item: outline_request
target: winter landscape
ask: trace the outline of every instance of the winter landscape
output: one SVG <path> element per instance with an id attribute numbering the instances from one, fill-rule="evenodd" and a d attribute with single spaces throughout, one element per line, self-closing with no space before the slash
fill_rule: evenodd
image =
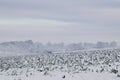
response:
<path id="1" fill-rule="evenodd" d="M 99 42 L 95 44 L 85 46 L 85 44 L 89 44 L 88 43 L 84 43 L 84 45 L 79 43 L 80 44 L 74 44 L 64 45 L 64 43 L 60 44 L 56 44 L 48 43 L 45 45 L 40 44 L 42 43 L 35 43 L 31 40 L 27 40 L 29 41 L 19 41 L 5 42 L 0 44 L 1 55 L 0 58 L 0 78 L 4 80 L 49 80 L 47 79 L 54 80 L 88 80 L 89 77 L 89 80 L 107 80 L 105 79 L 112 80 L 119 80 L 120 78 L 120 48 L 118 47 L 116 42 L 107 43 L 103 42 Z M 64 46 L 64 51 L 63 49 Z M 89 50 L 88 48 L 89 46 Z"/>
<path id="2" fill-rule="evenodd" d="M 0 0 L 0 80 L 120 80 L 120 0 Z"/>

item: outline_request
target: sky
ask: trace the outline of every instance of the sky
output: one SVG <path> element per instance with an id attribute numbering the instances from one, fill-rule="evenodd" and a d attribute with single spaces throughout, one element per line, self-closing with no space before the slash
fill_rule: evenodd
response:
<path id="1" fill-rule="evenodd" d="M 0 42 L 9 41 L 14 41 L 29 40 L 38 41 L 44 43 L 50 42 L 49 41 L 58 43 L 59 42 L 71 43 L 84 42 L 92 42 L 103 41 L 107 42 L 114 41 L 120 42 L 120 0 L 0 0 Z"/>

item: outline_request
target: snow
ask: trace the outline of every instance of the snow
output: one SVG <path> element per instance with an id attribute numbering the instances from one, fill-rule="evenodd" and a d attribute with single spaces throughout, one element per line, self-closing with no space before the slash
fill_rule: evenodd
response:
<path id="1" fill-rule="evenodd" d="M 30 55 L 6 56 L 1 56 L 0 59 L 0 80 L 120 80 L 120 49 L 99 49 L 95 50 L 81 51 L 77 51 L 62 53 L 47 53 Z"/>
<path id="2" fill-rule="evenodd" d="M 58 72 L 52 72 L 47 75 L 42 74 L 44 73 L 33 72 L 33 74 L 29 76 L 27 76 L 24 74 L 25 75 L 14 76 L 0 75 L 0 79 L 3 80 L 120 80 L 120 78 L 114 75 L 115 74 L 105 73 L 92 73 L 88 72 L 88 73 L 86 72 L 82 73 L 84 72 L 80 73 L 68 74 L 69 73 L 62 72 L 56 71 Z M 65 78 L 62 77 L 65 75 Z"/>

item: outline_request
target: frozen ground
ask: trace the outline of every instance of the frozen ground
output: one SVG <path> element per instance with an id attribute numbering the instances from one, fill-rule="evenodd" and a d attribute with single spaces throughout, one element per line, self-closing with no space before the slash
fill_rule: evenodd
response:
<path id="1" fill-rule="evenodd" d="M 58 53 L 49 53 L 37 55 L 28 55 L 10 56 L 1 56 L 0 59 L 0 80 L 120 80 L 120 49 L 102 49 L 104 50 L 99 50 L 81 51 L 74 52 Z"/>
<path id="2" fill-rule="evenodd" d="M 120 77 L 118 77 L 114 74 L 106 73 L 95 73 L 91 72 L 93 73 L 87 72 L 89 73 L 85 72 L 71 74 L 60 72 L 56 71 L 58 72 L 54 72 L 48 73 L 46 76 L 44 73 L 34 72 L 30 74 L 25 74 L 17 76 L 4 75 L 0 75 L 0 80 L 120 80 Z"/>

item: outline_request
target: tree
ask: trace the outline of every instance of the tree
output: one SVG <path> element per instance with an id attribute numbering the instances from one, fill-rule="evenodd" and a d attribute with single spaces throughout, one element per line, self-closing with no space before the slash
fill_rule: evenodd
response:
<path id="1" fill-rule="evenodd" d="M 113 41 L 110 43 L 110 47 L 117 47 L 117 42 Z"/>

